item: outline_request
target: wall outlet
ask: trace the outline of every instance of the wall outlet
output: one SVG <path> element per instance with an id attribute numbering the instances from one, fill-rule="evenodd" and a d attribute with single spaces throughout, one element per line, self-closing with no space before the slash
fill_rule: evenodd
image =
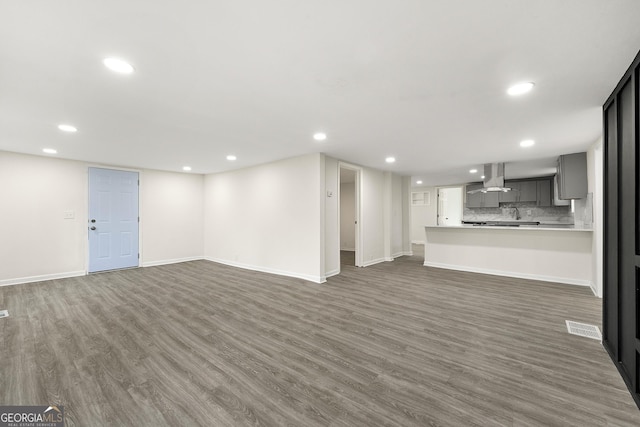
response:
<path id="1" fill-rule="evenodd" d="M 75 217 L 75 212 L 73 211 L 65 211 L 64 214 L 63 218 L 66 219 L 74 219 Z"/>
<path id="2" fill-rule="evenodd" d="M 327 197 L 333 197 L 333 193 L 334 195 L 333 191 L 329 191 L 331 190 L 327 191 Z"/>
<path id="3" fill-rule="evenodd" d="M 526 213 L 529 217 L 530 216 L 532 215 L 532 211 L 531 209 L 527 209 Z"/>

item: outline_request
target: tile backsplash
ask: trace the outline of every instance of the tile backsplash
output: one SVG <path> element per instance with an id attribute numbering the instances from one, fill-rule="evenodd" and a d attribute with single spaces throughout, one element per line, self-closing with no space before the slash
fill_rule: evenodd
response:
<path id="1" fill-rule="evenodd" d="M 537 206 L 535 202 L 518 202 L 514 203 L 501 203 L 499 208 L 470 208 L 464 207 L 463 216 L 463 221 L 512 221 L 516 220 L 529 221 L 537 221 L 548 224 L 574 224 L 574 215 L 571 211 L 571 206 L 559 206 L 541 207 Z"/>

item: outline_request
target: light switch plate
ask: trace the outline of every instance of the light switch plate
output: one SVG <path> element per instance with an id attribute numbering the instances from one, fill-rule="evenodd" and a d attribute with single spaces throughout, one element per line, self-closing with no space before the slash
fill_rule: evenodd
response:
<path id="1" fill-rule="evenodd" d="M 0 318 L 9 317 L 9 315 L 8 310 L 0 310 Z"/>
<path id="2" fill-rule="evenodd" d="M 327 191 L 327 197 L 333 197 L 333 193 L 334 195 L 333 191 Z"/>
<path id="3" fill-rule="evenodd" d="M 73 219 L 75 218 L 75 214 L 74 211 L 65 211 L 64 214 L 64 219 Z"/>

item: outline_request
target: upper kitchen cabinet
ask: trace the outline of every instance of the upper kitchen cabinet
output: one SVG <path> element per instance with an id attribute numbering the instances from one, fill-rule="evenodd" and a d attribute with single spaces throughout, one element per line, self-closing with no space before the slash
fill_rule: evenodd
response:
<path id="1" fill-rule="evenodd" d="M 587 194 L 587 156 L 586 152 L 561 155 L 558 160 L 558 171 L 557 175 L 558 195 L 558 199 L 579 199 L 586 198 Z"/>
<path id="2" fill-rule="evenodd" d="M 547 207 L 552 205 L 552 178 L 543 179 L 536 181 L 537 199 L 537 206 Z"/>
<path id="3" fill-rule="evenodd" d="M 465 186 L 466 200 L 466 207 L 471 208 L 479 207 L 483 207 L 483 193 L 479 192 L 473 193 L 468 193 L 471 191 L 482 189 L 483 185 L 481 184 L 470 184 Z"/>
<path id="4" fill-rule="evenodd" d="M 467 192 L 475 190 L 479 190 L 483 188 L 483 184 L 470 184 L 465 187 L 466 195 L 466 207 L 470 208 L 485 207 L 499 207 L 499 197 L 498 193 L 487 192 L 489 193 L 478 192 L 470 194 Z"/>
<path id="5" fill-rule="evenodd" d="M 523 181 L 506 181 L 505 186 L 513 189 L 512 191 L 499 193 L 499 202 L 503 203 L 524 202 L 529 202 L 538 204 L 540 206 L 548 206 L 548 204 L 540 204 L 539 199 L 538 180 L 525 180 Z"/>
<path id="6" fill-rule="evenodd" d="M 521 181 L 519 184 L 519 196 L 518 201 L 523 202 L 537 202 L 537 181 Z"/>
<path id="7" fill-rule="evenodd" d="M 499 207 L 499 193 L 493 192 L 487 193 L 482 193 L 484 196 L 483 204 L 484 202 L 484 207 Z"/>

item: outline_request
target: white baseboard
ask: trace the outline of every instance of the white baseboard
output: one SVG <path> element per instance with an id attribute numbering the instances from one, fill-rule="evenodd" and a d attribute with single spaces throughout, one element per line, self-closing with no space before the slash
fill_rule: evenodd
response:
<path id="1" fill-rule="evenodd" d="M 514 272 L 499 270 L 495 270 L 448 264 L 429 262 L 425 261 L 424 264 L 426 266 L 446 269 L 470 272 L 493 275 L 518 278 L 566 284 L 591 287 L 592 285 L 591 281 L 587 280 L 550 276 Z"/>
<path id="2" fill-rule="evenodd" d="M 390 256 L 394 259 L 403 256 L 412 256 L 414 252 L 410 251 L 402 251 L 393 254 Z"/>
<path id="3" fill-rule="evenodd" d="M 230 266 L 249 270 L 262 272 L 266 273 L 298 278 L 317 283 L 322 283 L 326 282 L 326 277 L 322 276 L 309 275 L 300 273 L 274 269 L 255 265 L 245 264 L 227 260 L 214 258 L 205 256 L 203 259 L 214 262 Z"/>
<path id="4" fill-rule="evenodd" d="M 12 279 L 8 279 L 0 280 L 0 286 L 5 286 L 37 282 L 59 279 L 83 276 L 87 274 L 85 271 L 73 271 L 71 272 L 67 272 L 25 277 Z"/>
<path id="5" fill-rule="evenodd" d="M 340 273 L 340 269 L 336 269 L 325 273 L 325 279 L 339 274 Z"/>
<path id="6" fill-rule="evenodd" d="M 344 251 L 355 252 L 355 248 L 342 248 L 339 250 Z"/>
<path id="7" fill-rule="evenodd" d="M 391 255 L 392 260 L 398 258 L 402 256 L 411 256 L 413 255 L 413 251 L 402 251 L 404 252 L 399 252 Z"/>
<path id="8" fill-rule="evenodd" d="M 368 261 L 364 261 L 362 267 L 366 267 L 372 265 L 384 262 L 386 261 L 385 258 L 380 258 L 376 259 Z"/>
<path id="9" fill-rule="evenodd" d="M 425 241 L 421 240 L 412 240 L 411 243 L 413 244 L 417 244 L 424 245 L 425 243 Z"/>
<path id="10" fill-rule="evenodd" d="M 174 259 L 154 261 L 144 262 L 142 263 L 142 267 L 148 267 L 164 265 L 192 261 L 200 260 L 204 260 L 204 256 L 197 256 L 195 257 L 189 257 Z"/>

